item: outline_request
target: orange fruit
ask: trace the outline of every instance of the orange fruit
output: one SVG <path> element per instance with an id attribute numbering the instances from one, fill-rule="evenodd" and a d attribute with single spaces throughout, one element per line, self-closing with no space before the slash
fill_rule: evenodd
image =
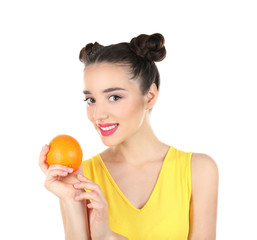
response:
<path id="1" fill-rule="evenodd" d="M 58 135 L 51 140 L 49 144 L 49 150 L 46 157 L 47 157 L 47 161 L 49 165 L 56 164 L 64 165 L 70 167 L 75 171 L 78 169 L 81 164 L 83 155 L 82 150 L 78 141 L 74 138 L 68 135 Z"/>

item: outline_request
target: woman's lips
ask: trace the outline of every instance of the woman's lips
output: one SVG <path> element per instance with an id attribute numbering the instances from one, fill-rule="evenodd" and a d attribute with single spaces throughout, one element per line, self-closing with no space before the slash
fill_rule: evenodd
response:
<path id="1" fill-rule="evenodd" d="M 106 124 L 97 124 L 98 127 L 103 137 L 104 136 L 108 136 L 114 133 L 118 128 L 119 124 L 118 123 L 114 124 L 116 123 L 110 123 Z"/>

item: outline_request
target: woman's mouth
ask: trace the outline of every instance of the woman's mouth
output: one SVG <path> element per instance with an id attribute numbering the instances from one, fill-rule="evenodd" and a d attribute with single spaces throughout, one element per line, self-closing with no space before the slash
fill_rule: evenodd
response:
<path id="1" fill-rule="evenodd" d="M 114 124 L 113 123 L 111 124 L 97 124 L 98 127 L 100 131 L 102 136 L 108 136 L 112 134 L 117 130 L 119 125 L 118 123 Z"/>

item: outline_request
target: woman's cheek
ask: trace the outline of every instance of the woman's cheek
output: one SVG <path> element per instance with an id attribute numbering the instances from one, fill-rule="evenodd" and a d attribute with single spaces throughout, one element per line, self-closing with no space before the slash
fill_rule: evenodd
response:
<path id="1" fill-rule="evenodd" d="M 92 122 L 93 122 L 93 111 L 92 107 L 88 106 L 87 105 L 86 111 L 88 119 Z"/>
<path id="2" fill-rule="evenodd" d="M 135 121 L 137 118 L 141 118 L 142 112 L 142 103 L 139 101 L 131 101 L 126 104 L 126 106 L 122 106 L 120 112 L 121 114 L 119 115 L 123 116 L 124 119 L 129 119 L 134 118 Z"/>

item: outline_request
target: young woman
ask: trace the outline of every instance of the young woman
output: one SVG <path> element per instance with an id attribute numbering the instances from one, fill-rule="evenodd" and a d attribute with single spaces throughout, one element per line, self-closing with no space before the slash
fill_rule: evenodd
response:
<path id="1" fill-rule="evenodd" d="M 129 43 L 125 42 L 107 46 L 103 46 L 97 43 L 86 45 L 81 51 L 79 57 L 85 66 L 84 73 L 84 92 L 88 117 L 99 134 L 102 141 L 108 148 L 104 151 L 83 162 L 79 169 L 74 173 L 70 168 L 59 165 L 48 166 L 46 162 L 46 155 L 49 149 L 48 145 L 44 146 L 40 154 L 39 165 L 46 175 L 45 187 L 59 197 L 65 232 L 66 239 L 82 240 L 89 239 L 117 239 L 146 240 L 150 239 L 191 240 L 214 240 L 216 236 L 217 203 L 218 195 L 218 169 L 216 163 L 210 156 L 200 153 L 185 152 L 160 141 L 155 134 L 150 123 L 150 113 L 158 97 L 160 81 L 160 77 L 155 62 L 163 60 L 166 54 L 163 35 L 159 34 L 147 35 L 143 34 L 132 39 Z"/>

